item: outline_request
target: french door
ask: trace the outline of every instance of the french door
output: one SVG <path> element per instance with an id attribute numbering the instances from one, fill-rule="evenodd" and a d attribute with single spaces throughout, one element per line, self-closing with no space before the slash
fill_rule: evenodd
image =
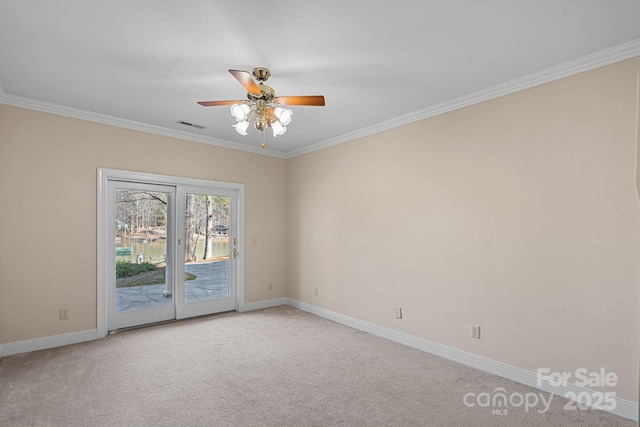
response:
<path id="1" fill-rule="evenodd" d="M 238 189 L 206 181 L 188 180 L 178 183 L 141 181 L 130 179 L 103 179 L 103 221 L 99 221 L 103 226 L 102 270 L 105 300 L 106 330 L 110 330 L 225 311 L 235 310 L 237 305 L 239 237 Z"/>

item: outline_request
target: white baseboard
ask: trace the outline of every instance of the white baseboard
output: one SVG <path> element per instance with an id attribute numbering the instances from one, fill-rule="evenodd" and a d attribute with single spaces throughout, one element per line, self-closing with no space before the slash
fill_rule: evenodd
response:
<path id="1" fill-rule="evenodd" d="M 10 343 L 0 345 L 0 357 L 4 357 L 22 353 L 63 346 L 82 342 L 95 340 L 101 338 L 96 329 L 75 332 L 52 336 L 32 339 Z"/>
<path id="2" fill-rule="evenodd" d="M 338 313 L 293 299 L 284 297 L 243 304 L 238 308 L 239 313 L 283 305 L 288 305 L 333 321 L 442 357 L 549 393 L 564 397 L 567 392 L 576 395 L 586 392 L 593 396 L 597 396 L 601 393 L 583 388 L 570 384 L 554 386 L 545 381 L 539 386 L 539 378 L 536 373 L 417 337 L 398 331 Z M 0 357 L 63 346 L 103 338 L 98 333 L 97 329 L 88 330 L 4 344 L 0 345 Z M 625 400 L 614 396 L 615 408 L 608 411 L 614 414 L 637 422 L 639 407 L 637 403 Z"/>
<path id="3" fill-rule="evenodd" d="M 4 344 L 0 344 L 0 358 L 17 354 L 57 347 L 103 338 L 104 336 L 99 335 L 97 329 L 87 330 L 46 337 L 32 339 Z M 286 304 L 286 298 L 285 297 L 242 304 L 238 308 L 238 312 L 243 312 L 278 306 Z"/>
<path id="4" fill-rule="evenodd" d="M 238 312 L 244 312 L 274 307 L 288 304 L 287 303 L 287 299 L 284 297 L 278 298 L 248 303 L 241 304 L 238 308 Z"/>
<path id="5" fill-rule="evenodd" d="M 286 304 L 299 309 L 342 324 L 360 330 L 451 360 L 555 395 L 563 397 L 568 393 L 578 397 L 585 392 L 594 397 L 594 401 L 604 402 L 597 397 L 605 398 L 603 393 L 587 389 L 570 384 L 563 384 L 559 386 L 552 385 L 547 381 L 543 381 L 539 386 L 540 380 L 536 373 L 473 354 L 375 324 L 338 313 L 290 298 L 286 298 Z M 639 407 L 637 403 L 614 397 L 606 397 L 615 402 L 615 407 L 607 412 L 638 422 Z"/>

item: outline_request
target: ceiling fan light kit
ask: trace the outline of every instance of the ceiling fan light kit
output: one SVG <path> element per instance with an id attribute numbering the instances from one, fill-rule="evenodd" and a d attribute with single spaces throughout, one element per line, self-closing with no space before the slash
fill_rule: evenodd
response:
<path id="1" fill-rule="evenodd" d="M 252 70 L 253 77 L 246 71 L 229 69 L 229 71 L 243 86 L 248 91 L 246 100 L 214 101 L 202 101 L 197 103 L 203 106 L 212 106 L 231 105 L 230 112 L 237 122 L 233 126 L 239 135 L 246 136 L 249 125 L 253 119 L 255 129 L 261 133 L 262 148 L 266 148 L 265 139 L 266 128 L 271 128 L 274 137 L 284 134 L 292 120 L 293 111 L 280 105 L 325 106 L 324 97 L 320 95 L 310 96 L 296 96 L 276 97 L 273 88 L 264 84 L 271 74 L 269 69 L 262 67 L 257 67 Z M 257 85 L 253 79 L 259 81 Z"/>

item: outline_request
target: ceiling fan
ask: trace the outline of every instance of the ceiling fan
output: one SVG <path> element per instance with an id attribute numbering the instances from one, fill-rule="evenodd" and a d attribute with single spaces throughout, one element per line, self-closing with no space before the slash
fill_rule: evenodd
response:
<path id="1" fill-rule="evenodd" d="M 262 148 L 267 148 L 264 139 L 267 126 L 272 129 L 274 137 L 284 134 L 291 120 L 293 113 L 290 109 L 283 108 L 280 106 L 325 106 L 324 96 L 319 95 L 309 96 L 276 96 L 274 89 L 264 84 L 272 74 L 269 69 L 262 67 L 257 67 L 252 70 L 252 74 L 258 84 L 254 80 L 249 72 L 240 70 L 229 69 L 228 71 L 234 76 L 247 91 L 247 100 L 202 101 L 197 103 L 203 106 L 216 106 L 231 105 L 231 113 L 236 120 L 234 127 L 239 134 L 247 136 L 247 129 L 252 118 L 254 118 L 254 127 L 261 133 L 262 141 Z"/>

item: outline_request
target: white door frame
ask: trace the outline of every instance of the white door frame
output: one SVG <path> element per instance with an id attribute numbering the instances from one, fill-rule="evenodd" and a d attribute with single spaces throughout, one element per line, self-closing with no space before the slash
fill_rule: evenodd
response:
<path id="1" fill-rule="evenodd" d="M 105 279 L 107 268 L 112 268 L 108 263 L 107 242 L 114 237 L 108 234 L 108 228 L 106 223 L 109 206 L 107 184 L 108 180 L 116 180 L 174 186 L 187 186 L 213 188 L 237 191 L 237 243 L 237 260 L 234 271 L 236 291 L 236 310 L 241 311 L 244 304 L 244 253 L 243 249 L 244 237 L 244 184 L 179 177 L 121 170 L 102 168 L 97 168 L 97 260 L 96 329 L 99 337 L 104 337 L 108 334 L 107 319 L 107 309 L 108 287 Z"/>

